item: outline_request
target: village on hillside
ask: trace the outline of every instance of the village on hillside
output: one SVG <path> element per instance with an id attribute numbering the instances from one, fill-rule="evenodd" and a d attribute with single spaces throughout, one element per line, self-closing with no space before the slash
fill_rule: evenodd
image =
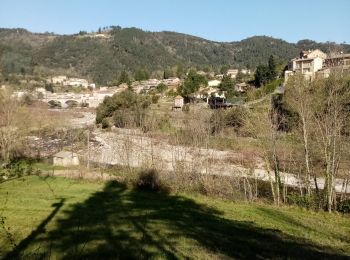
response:
<path id="1" fill-rule="evenodd" d="M 25 83 L 23 89 L 13 93 L 13 96 L 20 99 L 27 96 L 48 104 L 52 108 L 83 107 L 97 108 L 102 103 L 105 98 L 121 92 L 128 88 L 132 88 L 135 93 L 140 94 L 154 93 L 160 97 L 171 97 L 173 94 L 174 107 L 182 108 L 186 102 L 183 97 L 176 94 L 179 86 L 183 84 L 184 80 L 177 77 L 171 77 L 164 79 L 150 79 L 130 82 L 129 86 L 125 83 L 115 86 L 98 86 L 94 83 L 88 82 L 88 79 L 68 77 L 64 75 L 50 76 L 45 83 L 51 88 L 37 87 L 30 91 L 26 90 Z M 197 74 L 206 78 L 206 84 L 201 85 L 199 89 L 194 93 L 193 97 L 200 101 L 205 101 L 209 107 L 215 108 L 220 107 L 231 107 L 233 102 L 227 101 L 227 91 L 220 89 L 223 78 L 227 77 L 233 80 L 234 85 L 233 90 L 240 98 L 237 99 L 240 105 L 247 91 L 255 89 L 252 72 L 247 69 L 237 69 L 229 68 L 222 74 L 216 74 L 212 72 L 196 71 Z M 279 87 L 283 90 L 283 85 L 288 81 L 289 76 L 299 73 L 303 74 L 307 80 L 311 80 L 317 77 L 321 77 L 328 78 L 331 72 L 338 69 L 349 70 L 350 64 L 350 54 L 338 53 L 328 55 L 317 49 L 313 50 L 301 51 L 299 56 L 289 61 L 284 72 L 284 82 L 281 82 Z M 161 93 L 157 93 L 156 88 L 161 85 L 165 85 L 166 90 Z M 58 91 L 53 92 L 52 87 L 58 87 Z M 2 85 L 1 88 L 5 89 L 7 85 Z"/>

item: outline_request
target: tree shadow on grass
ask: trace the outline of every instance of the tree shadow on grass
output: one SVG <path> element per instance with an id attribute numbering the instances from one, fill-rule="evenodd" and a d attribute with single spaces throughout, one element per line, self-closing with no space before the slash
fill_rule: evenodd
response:
<path id="1" fill-rule="evenodd" d="M 4 259 L 15 259 L 20 258 L 21 255 L 26 248 L 39 236 L 45 233 L 46 232 L 45 228 L 48 223 L 52 220 L 59 211 L 64 204 L 65 199 L 63 197 L 59 202 L 52 204 L 53 209 L 49 215 L 36 227 L 30 234 L 17 245 L 15 245 L 14 249 L 6 255 L 5 255 Z"/>
<path id="2" fill-rule="evenodd" d="M 116 182 L 108 182 L 102 191 L 96 192 L 84 202 L 75 205 L 65 212 L 66 217 L 58 220 L 57 227 L 41 240 L 49 245 L 52 258 L 75 259 L 80 258 L 89 259 L 93 258 L 106 259 L 128 259 L 161 258 L 173 259 L 182 258 L 237 258 L 244 259 L 267 258 L 312 259 L 347 258 L 333 252 L 329 249 L 321 248 L 306 242 L 300 242 L 295 238 L 285 235 L 278 231 L 259 228 L 250 222 L 232 221 L 223 218 L 220 212 L 183 197 L 164 194 L 131 190 Z"/>

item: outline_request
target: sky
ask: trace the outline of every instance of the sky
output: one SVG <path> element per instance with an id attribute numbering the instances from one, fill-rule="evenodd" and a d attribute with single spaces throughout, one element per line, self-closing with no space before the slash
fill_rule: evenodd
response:
<path id="1" fill-rule="evenodd" d="M 135 27 L 150 31 L 174 31 L 193 35 L 216 41 L 236 41 L 256 35 L 265 35 L 283 39 L 289 42 L 296 42 L 302 39 L 311 39 L 319 42 L 332 41 L 340 43 L 350 43 L 350 0 L 241 0 L 130 0 L 36 0 L 0 0 L 0 28 L 24 28 L 34 32 L 52 32 L 62 34 L 72 34 L 81 31 L 95 31 L 100 27 L 112 25 L 124 27 Z"/>

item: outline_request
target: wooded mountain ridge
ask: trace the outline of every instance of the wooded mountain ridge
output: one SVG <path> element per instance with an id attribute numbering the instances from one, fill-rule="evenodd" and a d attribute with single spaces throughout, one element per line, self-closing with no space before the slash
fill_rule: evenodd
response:
<path id="1" fill-rule="evenodd" d="M 114 26 L 107 29 L 93 33 L 82 32 L 72 35 L 59 35 L 51 33 L 32 33 L 25 29 L 0 29 L 0 72 L 4 75 L 16 73 L 42 76 L 49 75 L 63 74 L 74 76 L 84 77 L 99 84 L 105 84 L 115 81 L 123 70 L 133 75 L 137 70 L 145 70 L 154 76 L 162 76 L 165 69 L 179 75 L 191 67 L 206 71 L 215 71 L 219 72 L 221 67 L 248 68 L 253 69 L 260 64 L 265 64 L 270 55 L 274 55 L 277 62 L 283 65 L 290 59 L 298 55 L 301 50 L 318 48 L 327 53 L 334 51 L 350 52 L 350 45 L 330 42 L 320 43 L 310 40 L 302 40 L 296 43 L 289 43 L 281 39 L 265 36 L 254 36 L 240 41 L 228 42 L 216 42 L 193 36 L 180 33 L 166 31 L 158 32 L 150 32 L 135 28 L 122 28 L 118 26 Z"/>

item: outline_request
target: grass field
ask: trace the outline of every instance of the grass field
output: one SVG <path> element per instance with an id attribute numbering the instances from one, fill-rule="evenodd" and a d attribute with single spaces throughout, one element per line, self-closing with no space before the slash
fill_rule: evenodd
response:
<path id="1" fill-rule="evenodd" d="M 290 207 L 277 208 L 263 204 L 252 204 L 215 199 L 203 196 L 182 194 L 174 195 L 136 191 L 115 182 L 97 183 L 59 178 L 33 176 L 5 182 L 0 185 L 0 216 L 3 221 L 0 227 L 0 258 L 11 259 L 22 257 L 63 259 L 82 258 L 110 259 L 115 258 L 168 258 L 175 259 L 180 258 L 213 259 L 238 258 L 242 259 L 267 258 L 313 259 L 346 258 L 350 256 L 350 217 L 341 215 L 324 213 L 318 213 Z"/>

